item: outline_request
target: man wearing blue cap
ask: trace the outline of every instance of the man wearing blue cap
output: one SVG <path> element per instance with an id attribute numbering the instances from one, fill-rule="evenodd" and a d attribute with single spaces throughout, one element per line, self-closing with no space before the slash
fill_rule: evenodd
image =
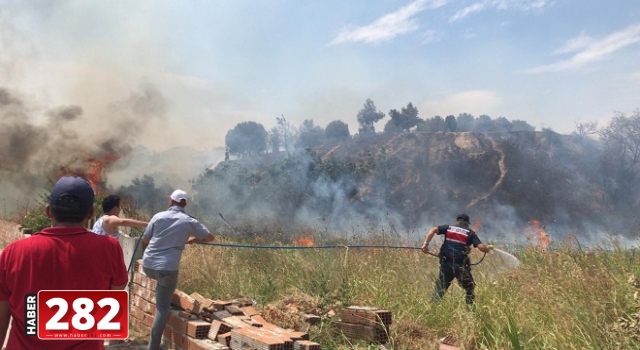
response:
<path id="1" fill-rule="evenodd" d="M 86 179 L 76 176 L 64 176 L 51 189 L 49 202 L 45 209 L 47 217 L 51 218 L 51 227 L 46 228 L 30 237 L 12 242 L 3 249 L 0 255 L 0 344 L 4 343 L 10 318 L 12 316 L 11 329 L 6 349 L 70 349 L 85 350 L 104 349 L 104 342 L 100 340 L 41 340 L 36 336 L 27 336 L 25 332 L 25 294 L 36 294 L 42 290 L 97 290 L 124 289 L 128 282 L 128 275 L 119 241 L 106 236 L 99 236 L 86 229 L 87 223 L 93 215 L 94 190 Z"/>
<path id="2" fill-rule="evenodd" d="M 468 255 L 471 246 L 477 247 L 482 252 L 487 253 L 493 249 L 493 245 L 486 245 L 482 243 L 475 232 L 469 227 L 470 219 L 467 214 L 461 214 L 456 217 L 456 223 L 452 225 L 443 225 L 434 227 L 429 230 L 421 249 L 425 253 L 429 253 L 429 245 L 431 241 L 436 234 L 444 236 L 444 240 L 439 253 L 440 261 L 440 267 L 439 276 L 433 297 L 434 301 L 439 300 L 444 295 L 454 278 L 457 279 L 462 287 L 466 292 L 466 300 L 467 304 L 473 304 L 475 299 L 474 288 L 475 290 L 475 283 L 471 271 L 470 261 Z"/>

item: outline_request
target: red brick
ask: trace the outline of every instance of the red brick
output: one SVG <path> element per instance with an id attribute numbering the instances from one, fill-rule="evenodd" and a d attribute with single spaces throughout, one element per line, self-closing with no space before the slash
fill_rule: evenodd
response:
<path id="1" fill-rule="evenodd" d="M 165 341 L 170 344 L 174 347 L 178 347 L 184 349 L 188 348 L 188 337 L 172 328 L 171 326 L 166 326 L 163 334 Z"/>
<path id="2" fill-rule="evenodd" d="M 439 344 L 439 350 L 460 350 L 460 348 L 454 346 L 443 344 Z"/>
<path id="3" fill-rule="evenodd" d="M 226 305 L 225 308 L 226 311 L 233 315 L 244 315 L 244 313 L 238 306 L 234 305 Z"/>
<path id="4" fill-rule="evenodd" d="M 320 344 L 307 340 L 299 340 L 294 342 L 294 350 L 321 350 L 321 348 Z"/>
<path id="5" fill-rule="evenodd" d="M 240 307 L 240 309 L 244 314 L 245 315 L 249 317 L 260 314 L 255 310 L 256 309 L 252 306 L 243 306 L 245 307 Z"/>
<path id="6" fill-rule="evenodd" d="M 194 291 L 190 296 L 194 299 L 199 302 L 202 309 L 206 309 L 212 311 L 214 310 L 214 301 L 210 299 L 204 297 L 198 293 Z"/>
<path id="7" fill-rule="evenodd" d="M 305 332 L 300 332 L 290 329 L 285 329 L 277 326 L 268 322 L 258 315 L 255 315 L 250 318 L 255 321 L 261 323 L 263 328 L 267 329 L 281 335 L 283 335 L 293 340 L 309 340 L 309 335 Z"/>
<path id="8" fill-rule="evenodd" d="M 137 331 L 144 333 L 150 332 L 150 327 L 146 326 L 140 319 L 133 317 L 131 317 L 129 321 L 130 323 L 131 328 L 132 328 Z"/>
<path id="9" fill-rule="evenodd" d="M 213 304 L 214 309 L 217 311 L 225 310 L 225 307 L 228 305 L 232 305 L 232 302 L 228 301 L 215 300 Z"/>
<path id="10" fill-rule="evenodd" d="M 156 280 L 149 277 L 142 273 L 134 273 L 133 280 L 134 283 L 139 285 L 143 287 L 144 288 L 155 291 L 156 285 L 157 285 L 157 281 Z"/>
<path id="11" fill-rule="evenodd" d="M 249 327 L 245 328 L 231 329 L 231 349 L 245 349 L 243 348 L 268 350 L 283 350 L 285 345 L 283 339 L 272 334 L 267 334 L 260 328 Z"/>
<path id="12" fill-rule="evenodd" d="M 217 338 L 216 339 L 217 341 L 230 347 L 231 336 L 231 332 L 227 332 L 227 333 L 218 334 Z"/>
<path id="13" fill-rule="evenodd" d="M 387 326 L 392 323 L 392 316 L 391 311 L 383 310 L 373 307 L 352 306 L 342 309 L 340 312 L 340 317 L 342 322 L 369 325 L 381 324 Z"/>
<path id="14" fill-rule="evenodd" d="M 210 323 L 205 321 L 199 320 L 195 320 L 193 321 L 189 321 L 187 325 L 187 335 L 194 338 L 198 339 L 202 339 L 207 338 L 211 325 Z"/>
<path id="15" fill-rule="evenodd" d="M 176 331 L 184 335 L 188 334 L 187 333 L 187 327 L 189 320 L 185 318 L 179 316 L 179 311 L 177 310 L 171 310 L 169 314 L 169 316 L 167 320 L 167 325 L 171 327 Z"/>
<path id="16" fill-rule="evenodd" d="M 189 345 L 188 350 L 230 350 L 227 346 L 218 342 L 207 339 L 189 339 Z"/>
<path id="17" fill-rule="evenodd" d="M 143 267 L 142 259 L 137 259 L 134 265 L 134 272 L 138 272 L 139 273 L 144 274 Z"/>
<path id="18" fill-rule="evenodd" d="M 388 337 L 389 329 L 381 325 L 368 325 L 352 323 L 338 322 L 333 323 L 344 335 L 346 337 L 350 339 L 360 339 L 369 341 L 373 341 L 384 344 L 388 341 Z"/>
<path id="19" fill-rule="evenodd" d="M 131 316 L 136 318 L 139 320 L 143 320 L 146 313 L 141 309 L 135 306 L 132 306 L 130 309 L 130 314 Z"/>
<path id="20" fill-rule="evenodd" d="M 174 292 L 172 299 L 172 304 L 179 307 L 184 310 L 191 313 L 192 312 L 198 314 L 201 308 L 199 303 L 193 298 L 187 294 L 183 292 L 176 289 Z"/>
<path id="21" fill-rule="evenodd" d="M 130 294 L 130 299 L 132 306 L 135 306 L 139 308 L 143 311 L 152 315 L 155 315 L 155 308 L 156 310 L 155 304 L 148 301 L 139 296 L 140 295 Z"/>
<path id="22" fill-rule="evenodd" d="M 216 320 L 213 320 L 210 325 L 210 329 L 208 333 L 207 337 L 212 340 L 217 340 L 217 336 L 222 333 L 227 333 L 228 331 L 229 333 L 232 328 L 224 322 Z"/>
<path id="23" fill-rule="evenodd" d="M 214 319 L 220 320 L 221 321 L 225 319 L 226 318 L 233 316 L 228 312 L 225 310 L 218 310 L 220 311 L 215 311 L 211 314 L 211 318 Z"/>
<path id="24" fill-rule="evenodd" d="M 147 314 L 145 312 L 144 317 L 142 320 L 143 324 L 149 328 L 151 328 L 153 324 L 154 316 Z"/>
<path id="25" fill-rule="evenodd" d="M 132 291 L 134 295 L 137 295 L 150 302 L 154 304 L 156 303 L 155 295 L 155 291 L 152 291 L 134 283 L 132 286 Z"/>

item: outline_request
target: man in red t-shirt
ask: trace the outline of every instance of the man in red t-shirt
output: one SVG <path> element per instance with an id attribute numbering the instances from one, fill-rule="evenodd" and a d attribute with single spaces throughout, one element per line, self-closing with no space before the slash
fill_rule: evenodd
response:
<path id="1" fill-rule="evenodd" d="M 97 235 L 85 229 L 89 219 L 93 216 L 94 191 L 86 179 L 75 176 L 67 176 L 60 179 L 52 188 L 49 203 L 46 207 L 46 213 L 53 225 L 33 235 L 10 243 L 0 254 L 0 345 L 4 342 L 11 317 L 11 328 L 6 350 L 37 349 L 72 349 L 85 350 L 104 349 L 103 340 L 41 340 L 36 336 L 25 336 L 24 318 L 25 314 L 25 294 L 36 294 L 41 290 L 97 290 L 124 289 L 129 281 L 121 247 L 117 240 L 111 237 Z"/>

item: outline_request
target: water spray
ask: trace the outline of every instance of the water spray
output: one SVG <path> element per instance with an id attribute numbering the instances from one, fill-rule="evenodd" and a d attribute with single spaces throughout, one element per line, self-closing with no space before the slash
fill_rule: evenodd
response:
<path id="1" fill-rule="evenodd" d="M 500 249 L 494 248 L 494 250 L 500 258 L 504 264 L 512 267 L 516 267 L 520 265 L 522 263 L 515 256 L 507 252 Z"/>

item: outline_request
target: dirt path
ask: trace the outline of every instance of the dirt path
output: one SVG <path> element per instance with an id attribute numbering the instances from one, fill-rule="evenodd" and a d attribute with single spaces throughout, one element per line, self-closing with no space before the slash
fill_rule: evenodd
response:
<path id="1" fill-rule="evenodd" d="M 500 175 L 497 181 L 487 193 L 477 198 L 472 201 L 467 205 L 467 209 L 473 206 L 478 203 L 478 202 L 487 198 L 494 193 L 497 188 L 502 184 L 506 176 L 507 171 L 505 163 L 505 155 L 502 149 L 496 145 L 495 140 L 491 139 L 491 143 L 494 149 L 500 154 L 500 158 L 498 162 L 498 166 L 500 171 Z"/>

